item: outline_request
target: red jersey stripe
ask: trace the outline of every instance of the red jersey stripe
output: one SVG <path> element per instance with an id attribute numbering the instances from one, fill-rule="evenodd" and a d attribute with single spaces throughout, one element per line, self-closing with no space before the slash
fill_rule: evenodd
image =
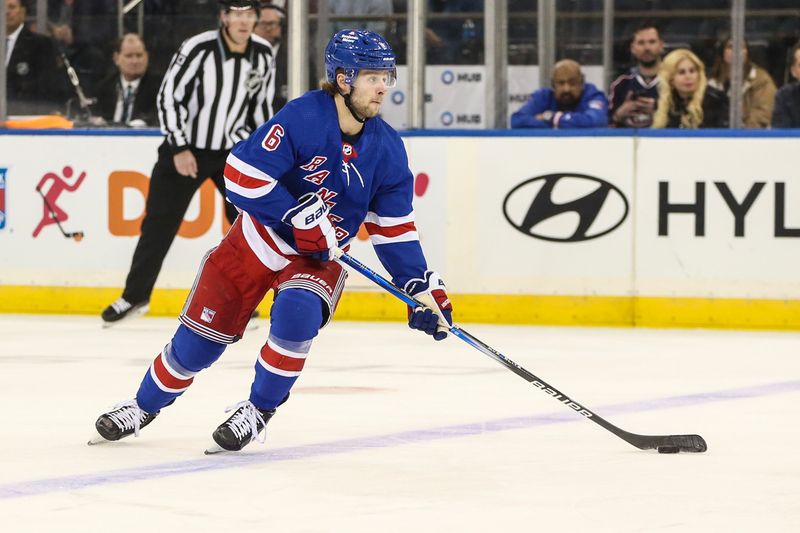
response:
<path id="1" fill-rule="evenodd" d="M 260 355 L 266 364 L 274 368 L 286 371 L 294 372 L 298 372 L 302 370 L 305 363 L 305 359 L 291 357 L 278 353 L 267 345 L 262 348 Z"/>
<path id="2" fill-rule="evenodd" d="M 417 231 L 413 221 L 394 226 L 384 227 L 373 223 L 365 222 L 364 225 L 367 231 L 371 235 L 379 235 L 387 237 L 395 237 L 411 231 Z"/>
<path id="3" fill-rule="evenodd" d="M 245 188 L 254 189 L 268 185 L 272 181 L 256 178 L 248 175 L 233 167 L 230 163 L 226 163 L 224 173 L 225 178 Z"/>
<path id="4" fill-rule="evenodd" d="M 162 360 L 162 356 L 160 353 L 159 356 L 154 360 L 153 365 L 157 379 L 166 387 L 172 389 L 181 390 L 187 388 L 193 382 L 193 378 L 181 379 L 174 377 L 165 366 L 164 362 Z"/>

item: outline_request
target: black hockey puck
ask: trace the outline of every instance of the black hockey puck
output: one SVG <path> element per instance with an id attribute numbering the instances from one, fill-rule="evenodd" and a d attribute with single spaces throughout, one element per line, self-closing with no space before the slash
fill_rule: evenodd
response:
<path id="1" fill-rule="evenodd" d="M 657 449 L 658 453 L 665 454 L 672 454 L 679 453 L 679 450 L 680 451 L 678 446 L 670 445 L 664 445 L 662 446 L 658 446 Z"/>

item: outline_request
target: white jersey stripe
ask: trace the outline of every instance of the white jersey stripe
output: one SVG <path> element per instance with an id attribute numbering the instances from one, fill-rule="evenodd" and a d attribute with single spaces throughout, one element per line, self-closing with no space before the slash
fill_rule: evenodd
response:
<path id="1" fill-rule="evenodd" d="M 418 232 L 414 231 L 410 231 L 393 237 L 388 237 L 376 234 L 370 235 L 370 242 L 374 245 L 414 241 L 418 241 L 419 239 Z"/>
<path id="2" fill-rule="evenodd" d="M 278 182 L 274 181 L 257 188 L 246 188 L 226 178 L 224 178 L 225 186 L 227 190 L 243 197 L 250 198 L 250 199 L 265 196 L 274 189 Z"/>
<path id="3" fill-rule="evenodd" d="M 309 353 L 296 352 L 288 350 L 274 343 L 272 339 L 268 339 L 267 343 L 269 347 L 276 352 L 282 355 L 298 359 L 306 359 L 308 354 Z"/>
<path id="4" fill-rule="evenodd" d="M 382 217 L 373 212 L 369 212 L 365 220 L 365 223 L 372 223 L 384 227 L 396 226 L 415 221 L 415 216 L 413 211 L 409 214 L 402 217 Z"/>
<path id="5" fill-rule="evenodd" d="M 245 239 L 251 249 L 258 259 L 269 269 L 276 272 L 281 270 L 289 265 L 290 261 L 281 255 L 262 239 L 255 227 L 255 223 L 250 215 L 243 213 L 242 218 L 242 228 Z"/>

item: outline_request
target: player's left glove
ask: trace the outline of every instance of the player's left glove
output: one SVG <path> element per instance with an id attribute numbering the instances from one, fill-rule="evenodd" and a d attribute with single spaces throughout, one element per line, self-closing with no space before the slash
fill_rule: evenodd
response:
<path id="1" fill-rule="evenodd" d="M 307 193 L 298 199 L 298 204 L 286 212 L 282 218 L 283 222 L 293 226 L 293 234 L 297 251 L 302 254 L 309 255 L 321 261 L 330 261 L 333 257 L 331 249 L 337 245 L 336 230 L 328 217 L 329 211 L 328 205 L 315 193 Z"/>
<path id="2" fill-rule="evenodd" d="M 406 293 L 423 303 L 427 307 L 419 307 L 413 310 L 409 306 L 409 327 L 423 331 L 438 341 L 445 339 L 448 334 L 448 326 L 452 326 L 452 305 L 446 293 L 446 287 L 438 273 L 429 270 L 424 273 L 423 278 L 415 278 L 408 281 L 404 289 Z"/>

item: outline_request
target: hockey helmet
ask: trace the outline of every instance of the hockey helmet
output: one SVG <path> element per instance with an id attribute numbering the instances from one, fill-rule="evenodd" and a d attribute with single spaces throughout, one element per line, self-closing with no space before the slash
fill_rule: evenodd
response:
<path id="1" fill-rule="evenodd" d="M 218 0 L 219 5 L 221 10 L 230 11 L 230 10 L 239 11 L 254 9 L 258 13 L 260 4 L 259 0 Z"/>
<path id="2" fill-rule="evenodd" d="M 387 87 L 393 87 L 396 82 L 396 57 L 389 44 L 382 36 L 375 32 L 366 30 L 345 29 L 338 32 L 331 38 L 325 50 L 325 56 L 326 78 L 328 82 L 336 83 L 336 69 L 342 69 L 345 75 L 345 83 L 352 85 L 360 70 L 372 70 L 387 71 L 388 76 L 386 82 Z"/>

